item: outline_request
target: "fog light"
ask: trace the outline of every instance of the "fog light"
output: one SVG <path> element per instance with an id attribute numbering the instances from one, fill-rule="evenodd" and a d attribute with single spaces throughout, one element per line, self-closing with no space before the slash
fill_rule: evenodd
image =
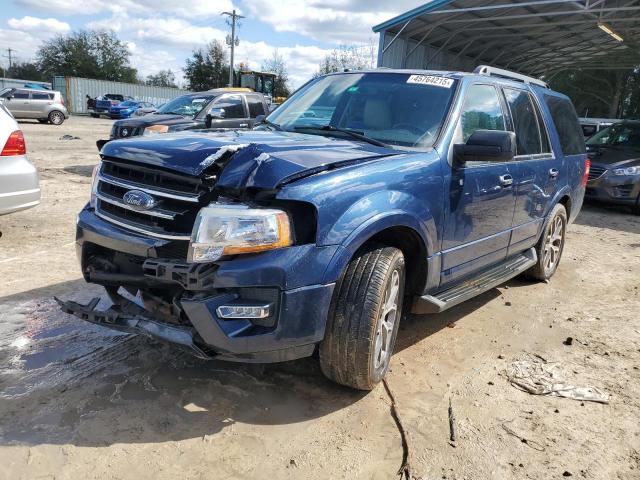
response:
<path id="1" fill-rule="evenodd" d="M 270 316 L 271 304 L 265 305 L 227 305 L 219 306 L 216 310 L 218 317 L 225 319 L 262 319 Z"/>

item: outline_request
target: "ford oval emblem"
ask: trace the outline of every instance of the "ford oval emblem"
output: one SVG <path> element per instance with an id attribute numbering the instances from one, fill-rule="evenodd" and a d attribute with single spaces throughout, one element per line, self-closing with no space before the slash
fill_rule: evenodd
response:
<path id="1" fill-rule="evenodd" d="M 156 204 L 154 197 L 142 191 L 138 190 L 131 190 L 126 192 L 123 196 L 123 200 L 125 204 L 131 207 L 136 210 L 142 210 L 140 211 L 148 210 L 154 207 Z"/>
<path id="2" fill-rule="evenodd" d="M 129 135 L 129 131 L 128 128 L 123 128 L 121 131 L 121 133 L 123 137 L 127 137 Z"/>

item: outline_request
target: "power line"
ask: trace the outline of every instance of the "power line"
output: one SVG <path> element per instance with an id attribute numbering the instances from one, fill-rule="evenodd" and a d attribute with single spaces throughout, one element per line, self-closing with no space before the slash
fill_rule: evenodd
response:
<path id="1" fill-rule="evenodd" d="M 239 41 L 235 34 L 236 26 L 237 19 L 246 18 L 241 15 L 237 14 L 235 9 L 231 12 L 223 12 L 222 14 L 230 17 L 231 24 L 232 30 L 231 37 L 227 39 L 227 44 L 230 45 L 231 50 L 230 55 L 229 83 L 228 87 L 233 87 L 234 79 L 234 52 L 235 46 L 239 45 Z"/>
<path id="2" fill-rule="evenodd" d="M 3 56 L 6 58 L 8 58 L 9 66 L 9 70 L 11 70 L 13 65 L 13 57 L 12 53 L 14 53 L 17 51 L 15 50 L 10 47 L 7 48 L 8 55 Z"/>

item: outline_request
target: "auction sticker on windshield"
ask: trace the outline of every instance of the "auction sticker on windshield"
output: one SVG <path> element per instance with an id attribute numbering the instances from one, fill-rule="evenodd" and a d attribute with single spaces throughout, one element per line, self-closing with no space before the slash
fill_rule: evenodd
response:
<path id="1" fill-rule="evenodd" d="M 437 86 L 445 88 L 451 88 L 455 80 L 439 76 L 423 75 L 411 75 L 407 81 L 407 83 L 429 85 Z"/>

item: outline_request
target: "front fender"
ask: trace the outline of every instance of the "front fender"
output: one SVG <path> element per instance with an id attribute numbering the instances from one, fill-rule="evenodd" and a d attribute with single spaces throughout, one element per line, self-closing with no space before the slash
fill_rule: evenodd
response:
<path id="1" fill-rule="evenodd" d="M 324 274 L 324 283 L 336 282 L 346 266 L 355 253 L 365 242 L 376 234 L 386 229 L 399 226 L 410 228 L 418 234 L 425 246 L 428 255 L 433 254 L 437 239 L 437 233 L 434 219 L 429 209 L 416 198 L 408 194 L 396 191 L 381 191 L 364 197 L 346 211 L 338 220 L 327 234 L 323 242 L 329 244 L 339 244 L 340 248 L 335 253 Z"/>

